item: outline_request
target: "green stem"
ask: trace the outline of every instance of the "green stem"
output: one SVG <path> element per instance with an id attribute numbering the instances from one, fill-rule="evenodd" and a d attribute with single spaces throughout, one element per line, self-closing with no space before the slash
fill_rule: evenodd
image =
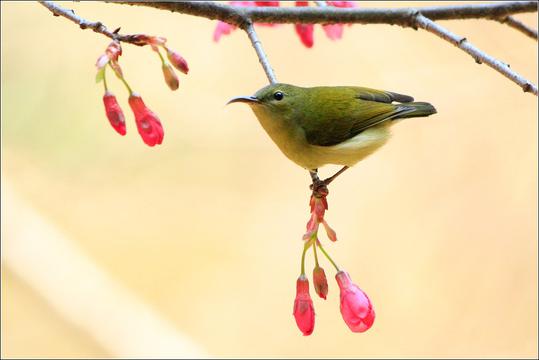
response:
<path id="1" fill-rule="evenodd" d="M 134 94 L 133 93 L 132 89 L 131 88 L 122 75 L 120 78 L 119 76 L 119 78 L 126 87 L 130 95 Z M 107 64 L 110 66 L 113 71 L 114 71 L 114 70 L 110 64 L 111 63 Z"/>
<path id="2" fill-rule="evenodd" d="M 108 87 L 106 79 L 106 65 L 103 69 L 103 80 L 105 92 L 109 91 L 108 90 Z"/>
<path id="3" fill-rule="evenodd" d="M 314 237 L 313 245 L 313 249 L 315 261 L 315 267 L 319 267 L 319 265 L 317 253 L 316 249 L 318 245 L 318 243 L 316 237 Z"/>
<path id="4" fill-rule="evenodd" d="M 163 66 L 167 65 L 166 64 L 166 61 L 162 54 L 160 53 L 159 49 L 156 51 L 160 58 Z"/>
<path id="5" fill-rule="evenodd" d="M 304 248 L 302 255 L 301 262 L 301 274 L 299 275 L 305 275 L 305 256 L 306 252 L 312 244 L 312 238 L 305 243 Z"/>
<path id="6" fill-rule="evenodd" d="M 338 273 L 340 270 L 339 268 L 336 264 L 331 258 L 322 246 L 320 243 L 319 245 L 318 245 L 320 249 L 326 257 L 331 263 L 335 268 L 337 271 Z"/>

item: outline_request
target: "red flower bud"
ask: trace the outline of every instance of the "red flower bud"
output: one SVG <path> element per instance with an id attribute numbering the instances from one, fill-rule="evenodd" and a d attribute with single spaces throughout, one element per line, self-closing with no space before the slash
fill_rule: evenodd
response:
<path id="1" fill-rule="evenodd" d="M 103 100 L 106 112 L 106 115 L 110 123 L 115 130 L 122 136 L 126 134 L 126 129 L 125 118 L 123 112 L 120 107 L 115 96 L 110 92 L 106 91 L 103 97 Z"/>
<path id="2" fill-rule="evenodd" d="M 177 90 L 179 86 L 179 80 L 172 67 L 170 64 L 165 64 L 162 66 L 162 70 L 164 75 L 165 80 L 167 84 L 171 90 Z"/>
<path id="3" fill-rule="evenodd" d="M 164 135 L 163 129 L 158 117 L 149 109 L 145 105 L 140 95 L 133 93 L 129 98 L 129 104 L 135 116 L 135 120 L 137 125 L 138 131 L 145 143 L 150 146 L 162 143 Z"/>
<path id="4" fill-rule="evenodd" d="M 256 6 L 279 6 L 279 1 L 255 1 Z"/>
<path id="5" fill-rule="evenodd" d="M 312 47 L 314 43 L 313 32 L 315 27 L 311 24 L 296 24 L 295 26 L 295 30 L 304 46 L 308 48 Z"/>
<path id="6" fill-rule="evenodd" d="M 316 292 L 321 298 L 326 299 L 328 291 L 328 285 L 326 276 L 324 270 L 320 267 L 318 266 L 314 268 L 313 273 L 313 281 L 314 287 Z"/>
<path id="7" fill-rule="evenodd" d="M 301 41 L 307 48 L 311 48 L 314 43 L 313 33 L 314 29 L 314 24 L 295 24 L 295 30 L 299 37 Z M 294 6 L 300 7 L 309 6 L 309 1 L 296 1 Z"/>
<path id="8" fill-rule="evenodd" d="M 167 48 L 167 57 L 174 67 L 180 71 L 185 74 L 188 74 L 189 68 L 187 63 L 185 59 L 178 53 Z"/>
<path id="9" fill-rule="evenodd" d="M 310 335 L 314 330 L 315 318 L 314 308 L 312 300 L 309 293 L 309 284 L 305 275 L 301 275 L 297 281 L 296 290 L 297 288 L 294 304 L 293 314 L 295 318 L 298 327 L 304 336 Z"/>
<path id="10" fill-rule="evenodd" d="M 369 329 L 373 324 L 375 317 L 375 313 L 371 303 L 367 296 L 358 286 L 351 282 L 349 275 L 343 271 L 339 271 L 336 275 L 336 279 L 340 289 L 340 311 L 345 322 L 353 332 L 363 332 Z"/>

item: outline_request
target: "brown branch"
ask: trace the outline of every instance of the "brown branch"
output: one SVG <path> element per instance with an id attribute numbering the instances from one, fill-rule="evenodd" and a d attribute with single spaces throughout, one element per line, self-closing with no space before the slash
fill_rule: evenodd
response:
<path id="1" fill-rule="evenodd" d="M 82 29 L 92 29 L 94 32 L 102 34 L 110 38 L 139 46 L 147 45 L 147 42 L 142 42 L 134 35 L 123 35 L 118 33 L 119 29 L 111 32 L 104 24 L 98 21 L 96 22 L 92 22 L 84 19 L 76 14 L 73 10 L 64 8 L 50 1 L 39 1 L 39 3 L 51 11 L 56 16 L 61 16 L 77 24 Z"/>
<path id="2" fill-rule="evenodd" d="M 461 37 L 448 31 L 448 30 L 429 19 L 421 14 L 417 14 L 416 19 L 417 26 L 430 32 L 449 42 L 472 56 L 479 64 L 484 63 L 489 66 L 520 86 L 524 92 L 530 92 L 537 96 L 538 92 L 537 86 L 536 86 L 514 71 L 507 65 L 480 50 L 469 42 L 465 37 Z"/>
<path id="3" fill-rule="evenodd" d="M 442 20 L 480 18 L 501 20 L 525 33 L 526 26 L 508 15 L 523 12 L 536 12 L 538 3 L 534 1 L 521 2 L 517 1 L 491 4 L 480 4 L 436 7 L 385 9 L 379 9 L 320 7 L 281 8 L 275 7 L 245 7 L 231 6 L 216 2 L 199 1 L 193 2 L 153 2 L 109 1 L 115 3 L 150 7 L 193 15 L 210 19 L 217 19 L 240 27 L 246 31 L 270 83 L 277 81 L 252 24 L 256 22 L 275 23 L 359 23 L 363 24 L 376 23 L 397 24 L 405 27 L 422 28 L 448 41 L 469 54 L 479 63 L 485 63 L 517 84 L 526 92 L 538 94 L 537 86 L 512 70 L 505 64 L 478 49 L 463 38 L 453 34 L 432 20 Z M 78 24 L 82 28 L 90 28 L 111 38 L 142 46 L 133 35 L 123 35 L 108 31 L 101 22 L 90 22 L 79 17 L 71 10 L 67 10 L 48 1 L 39 2 L 57 15 L 65 17 Z"/>
<path id="4" fill-rule="evenodd" d="M 351 8 L 317 7 L 248 7 L 232 6 L 216 2 L 201 1 L 183 2 L 145 2 L 113 0 L 108 2 L 149 7 L 203 17 L 214 20 L 219 20 L 242 27 L 244 23 L 250 21 L 268 23 L 316 23 L 327 24 L 332 23 L 387 24 L 397 24 L 403 26 L 412 26 L 415 14 L 418 10 L 425 16 L 433 20 L 441 20 L 483 18 L 489 19 L 505 17 L 512 14 L 526 12 L 537 12 L 537 1 L 522 1 L 502 2 L 491 4 L 471 4 L 451 6 L 388 9 L 380 8 Z"/>
<path id="5" fill-rule="evenodd" d="M 507 16 L 505 17 L 495 19 L 499 22 L 503 24 L 506 24 L 511 27 L 521 32 L 529 37 L 533 39 L 538 40 L 538 31 L 530 27 L 518 20 L 511 16 Z"/>
<path id="6" fill-rule="evenodd" d="M 259 40 L 253 25 L 250 21 L 244 28 L 245 32 L 246 32 L 259 59 L 259 61 L 263 68 L 271 84 L 278 83 L 272 68 Z"/>

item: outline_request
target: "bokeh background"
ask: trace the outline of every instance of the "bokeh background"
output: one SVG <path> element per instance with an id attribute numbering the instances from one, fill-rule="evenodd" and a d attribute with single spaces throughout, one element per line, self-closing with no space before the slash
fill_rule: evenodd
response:
<path id="1" fill-rule="evenodd" d="M 236 31 L 216 44 L 211 41 L 215 21 L 151 9 L 93 2 L 63 3 L 87 19 L 101 21 L 112 29 L 121 26 L 122 33 L 147 33 L 168 37 L 168 44 L 186 57 L 192 70 L 174 93 L 163 82 L 159 59 L 150 49 L 126 45 L 120 62 L 128 80 L 160 117 L 165 129 L 164 145 L 149 149 L 138 137 L 123 85 L 109 74 L 110 88 L 117 94 L 126 114 L 128 134 L 120 138 L 108 124 L 102 104 L 103 87 L 94 83 L 95 62 L 110 40 L 53 15 L 39 4 L 2 2 L 2 85 L 3 254 L 18 242 L 14 222 L 31 231 L 35 218 L 26 218 L 20 204 L 32 209 L 115 282 L 211 357 L 537 357 L 537 98 L 432 34 L 388 25 L 347 26 L 342 41 L 329 41 L 317 25 L 314 49 L 303 48 L 290 25 L 258 30 L 279 81 L 302 85 L 361 85 L 404 93 L 437 106 L 437 116 L 407 120 L 393 127 L 393 139 L 383 148 L 332 183 L 327 219 L 339 234 L 339 241 L 325 247 L 372 299 L 378 316 L 372 329 L 362 334 L 351 333 L 341 319 L 337 290 L 330 264 L 323 261 L 331 285 L 327 302 L 313 297 L 317 318 L 313 336 L 302 337 L 291 315 L 302 247 L 301 239 L 308 216 L 308 174 L 282 156 L 245 105 L 223 106 L 231 96 L 251 94 L 267 81 L 245 33 Z M 66 316 L 59 304 L 73 302 L 60 289 L 78 294 L 78 284 L 31 282 L 31 262 L 22 266 L 5 257 L 2 261 L 2 357 L 98 357 L 121 356 L 73 316 Z M 441 22 L 537 84 L 537 42 L 504 25 L 492 21 L 470 20 Z M 52 268 L 69 274 L 68 255 L 47 250 L 47 234 L 35 230 L 32 240 L 45 245 L 38 257 Z M 361 3 L 366 7 L 422 6 L 426 3 L 380 3 Z M 516 16 L 537 29 L 536 13 Z M 76 274 L 82 292 L 91 274 Z M 90 306 L 97 305 L 93 294 L 82 294 Z M 322 175 L 330 175 L 336 168 L 322 168 Z M 129 333 L 114 335 L 130 342 Z"/>

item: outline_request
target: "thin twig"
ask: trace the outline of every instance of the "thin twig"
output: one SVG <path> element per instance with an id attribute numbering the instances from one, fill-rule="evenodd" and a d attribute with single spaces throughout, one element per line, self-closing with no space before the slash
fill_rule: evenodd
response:
<path id="1" fill-rule="evenodd" d="M 511 27 L 521 32 L 529 37 L 533 39 L 538 40 L 538 31 L 530 27 L 518 20 L 511 16 L 507 16 L 505 17 L 495 19 L 499 22 L 503 24 L 506 24 Z"/>
<path id="2" fill-rule="evenodd" d="M 221 3 L 204 1 L 160 2 L 146 2 L 113 0 L 108 2 L 149 7 L 203 17 L 210 19 L 223 21 L 235 25 L 240 26 L 247 21 L 267 23 L 314 23 L 327 24 L 331 23 L 394 24 L 405 26 L 413 26 L 414 16 L 418 10 L 425 16 L 433 20 L 468 19 L 477 18 L 498 18 L 517 13 L 537 11 L 537 1 L 517 1 L 488 4 L 467 4 L 463 5 L 411 8 L 346 8 L 324 7 L 250 7 L 232 6 Z"/>
<path id="3" fill-rule="evenodd" d="M 432 20 L 467 19 L 473 18 L 504 19 L 510 25 L 522 31 L 522 26 L 518 26 L 516 20 L 509 18 L 510 14 L 537 11 L 537 2 L 533 1 L 522 2 L 516 1 L 491 4 L 467 5 L 437 7 L 386 9 L 381 9 L 318 7 L 283 8 L 269 7 L 247 7 L 231 6 L 220 3 L 203 1 L 189 2 L 152 2 L 110 1 L 116 3 L 153 7 L 222 21 L 239 26 L 246 31 L 255 49 L 269 81 L 275 83 L 276 79 L 252 24 L 256 22 L 275 23 L 360 23 L 364 24 L 375 23 L 397 24 L 404 27 L 423 28 L 450 42 L 472 56 L 479 63 L 485 63 L 517 84 L 525 91 L 537 95 L 538 91 L 536 86 L 511 69 L 505 64 L 478 49 L 463 38 L 452 33 L 437 24 Z M 65 17 L 78 24 L 82 28 L 90 28 L 111 38 L 139 45 L 133 35 L 123 35 L 108 31 L 104 25 L 99 22 L 89 22 L 74 14 L 72 10 L 67 10 L 48 1 L 40 2 L 56 15 Z"/>
<path id="4" fill-rule="evenodd" d="M 417 26 L 430 32 L 451 43 L 472 56 L 476 61 L 478 63 L 484 63 L 508 78 L 520 86 L 524 92 L 530 92 L 537 96 L 538 92 L 537 86 L 527 80 L 519 74 L 515 72 L 507 65 L 480 50 L 469 42 L 465 38 L 452 33 L 421 14 L 417 14 L 416 19 Z"/>
<path id="5" fill-rule="evenodd" d="M 89 21 L 75 14 L 74 10 L 64 8 L 50 1 L 39 1 L 39 3 L 51 11 L 56 16 L 62 16 L 79 25 L 80 29 L 92 29 L 94 32 L 102 34 L 110 38 L 139 46 L 147 45 L 147 42 L 142 42 L 134 35 L 123 35 L 116 32 L 108 30 L 104 24 L 98 21 L 94 22 Z"/>
<path id="6" fill-rule="evenodd" d="M 263 68 L 271 84 L 278 83 L 274 73 L 272 68 L 264 51 L 261 43 L 254 28 L 253 24 L 249 22 L 245 26 L 245 30 L 254 48 L 259 59 L 259 61 Z"/>

